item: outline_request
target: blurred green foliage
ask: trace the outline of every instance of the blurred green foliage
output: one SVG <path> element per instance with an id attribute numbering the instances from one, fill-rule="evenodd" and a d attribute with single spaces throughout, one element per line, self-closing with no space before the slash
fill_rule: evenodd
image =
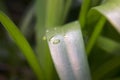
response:
<path id="1" fill-rule="evenodd" d="M 0 80 L 5 79 L 2 80 L 17 80 L 15 79 L 21 80 L 35 80 L 37 76 L 40 80 L 42 75 L 43 80 L 59 80 L 58 74 L 55 69 L 54 64 L 51 57 L 50 52 L 46 38 L 46 30 L 49 28 L 60 27 L 64 27 L 64 23 L 65 24 L 74 20 L 79 20 L 85 44 L 86 52 L 87 52 L 90 69 L 92 78 L 92 80 L 119 80 L 120 74 L 120 61 L 119 63 L 120 57 L 120 22 L 119 24 L 120 18 L 120 1 L 118 0 L 63 0 L 38 0 L 34 1 L 30 0 L 0 0 L 0 11 L 1 11 L 7 14 L 7 16 L 2 13 L 1 12 L 0 19 L 1 22 L 0 27 Z M 3 27 L 3 25 L 8 27 L 6 27 L 6 28 L 11 36 L 10 38 Z M 13 40 L 15 40 L 16 41 L 17 45 L 13 43 Z M 26 39 L 23 36 L 21 32 L 25 35 Z M 12 21 L 7 17 L 8 15 L 12 20 Z M 21 54 L 21 50 L 23 50 L 23 54 Z M 16 46 L 19 45 L 20 49 Z M 20 33 L 19 29 L 22 29 Z M 24 47 L 27 45 L 26 49 Z M 17 28 L 15 27 L 20 26 Z M 27 38 L 28 42 L 26 41 Z M 30 45 L 28 43 L 29 41 Z M 79 5 L 77 6 L 74 5 Z"/>

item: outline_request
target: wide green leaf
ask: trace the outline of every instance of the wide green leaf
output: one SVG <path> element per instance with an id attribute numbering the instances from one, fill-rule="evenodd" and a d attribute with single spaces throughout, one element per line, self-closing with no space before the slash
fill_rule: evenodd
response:
<path id="1" fill-rule="evenodd" d="M 38 57 L 41 65 L 42 65 L 42 67 L 44 70 L 45 75 L 44 75 L 46 78 L 46 80 L 51 80 L 55 79 L 56 75 L 57 76 L 54 69 L 54 66 L 53 66 L 50 54 L 47 41 L 46 40 L 46 36 L 45 34 L 46 28 L 59 26 L 62 25 L 65 19 L 67 13 L 70 6 L 71 0 L 65 0 L 67 1 L 61 0 L 36 0 L 36 10 L 37 20 L 35 32 L 36 32 L 36 52 L 38 53 Z"/>
<path id="2" fill-rule="evenodd" d="M 97 39 L 102 31 L 103 27 L 104 29 L 104 25 L 105 23 L 107 21 L 100 18 L 103 16 L 112 24 L 113 24 L 113 27 L 119 32 L 120 32 L 120 28 L 119 25 L 120 27 L 119 20 L 120 19 L 119 16 L 120 11 L 119 9 L 120 5 L 119 7 L 119 0 L 113 0 L 115 1 L 111 0 L 106 0 L 102 1 L 101 5 L 94 7 L 91 9 L 90 10 L 88 13 L 87 18 L 85 25 L 84 31 L 87 32 L 86 36 L 84 37 L 87 37 L 87 44 L 86 42 L 87 46 L 86 47 L 88 55 L 90 53 Z M 103 21 L 103 26 L 102 24 L 101 27 L 102 28 L 97 30 L 97 27 L 100 28 L 99 26 L 101 25 L 97 25 L 98 24 L 101 22 L 102 23 Z"/>
<path id="3" fill-rule="evenodd" d="M 35 26 L 36 41 L 36 50 L 37 56 L 39 60 L 41 66 L 44 72 L 43 75 L 44 73 L 43 77 L 44 76 L 46 80 L 52 80 L 54 75 L 55 77 L 56 75 L 54 73 L 53 66 L 49 50 L 47 42 L 45 38 L 47 37 L 45 37 L 45 33 L 46 27 L 45 29 L 46 25 L 46 6 L 47 4 L 45 0 L 37 0 L 36 3 L 36 7 L 35 5 L 36 11 L 37 22 Z"/>
<path id="4" fill-rule="evenodd" d="M 90 64 L 94 67 L 92 67 L 92 71 L 94 69 L 92 76 L 94 80 L 102 80 L 106 78 L 104 78 L 107 74 L 111 75 L 111 73 L 110 72 L 115 70 L 116 69 L 120 66 L 119 59 L 120 58 L 119 56 L 115 57 L 114 53 L 119 53 L 119 38 L 120 39 L 118 34 L 115 32 L 120 33 L 120 24 L 119 22 L 120 18 L 119 13 L 120 15 L 120 8 L 119 10 L 120 4 L 119 6 L 120 1 L 118 0 L 100 0 L 102 1 L 101 5 L 99 5 L 90 9 L 89 10 L 91 11 L 86 11 L 89 13 L 86 13 L 85 18 L 83 33 L 86 41 L 86 49 L 88 54 L 91 53 L 89 57 L 90 58 L 94 58 L 94 60 L 98 60 L 99 61 L 92 61 L 95 62 Z M 106 36 L 112 39 L 114 39 L 113 40 L 110 40 L 106 38 L 102 38 L 100 37 L 101 35 Z M 112 26 L 106 24 L 108 24 L 109 21 L 113 25 L 112 27 L 114 28 L 107 28 Z M 95 45 L 95 44 L 97 40 L 97 45 L 99 45 L 99 47 Z M 105 53 L 109 53 L 108 52 L 113 54 L 107 54 Z M 94 55 L 98 55 L 97 57 Z M 103 59 L 104 60 L 99 60 L 101 59 Z M 114 29 L 115 27 L 116 31 Z M 109 33 L 107 32 L 110 31 Z M 115 40 L 116 41 L 112 41 L 114 40 Z M 102 61 L 105 60 L 104 62 Z M 98 64 L 100 63 L 101 65 Z M 117 40 L 118 42 L 116 42 Z M 112 30 L 109 30 L 110 29 Z M 112 55 L 114 56 L 111 56 Z M 97 59 L 98 58 L 100 59 Z"/>
<path id="5" fill-rule="evenodd" d="M 64 26 L 60 27 L 51 28 L 47 29 L 46 34 L 47 34 L 47 38 L 49 45 L 49 46 L 51 53 L 52 58 L 56 68 L 59 76 L 61 80 L 76 80 L 74 79 L 79 80 L 91 80 L 88 64 L 86 55 L 85 53 L 84 44 L 81 31 L 80 32 L 80 27 L 79 22 L 74 22 L 70 23 Z"/>
<path id="6" fill-rule="evenodd" d="M 108 21 L 113 25 L 116 30 L 120 33 L 120 23 L 119 22 L 120 18 L 119 13 L 120 15 L 120 7 L 119 9 L 120 5 L 119 6 L 120 1 L 118 0 L 104 0 L 103 4 L 99 6 L 93 8 L 92 10 L 96 10 L 97 11 L 107 18 Z"/>

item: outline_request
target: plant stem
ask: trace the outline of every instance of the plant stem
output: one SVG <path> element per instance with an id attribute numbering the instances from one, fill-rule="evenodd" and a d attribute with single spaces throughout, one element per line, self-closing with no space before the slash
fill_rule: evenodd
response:
<path id="1" fill-rule="evenodd" d="M 87 44 L 86 49 L 87 54 L 89 55 L 96 41 L 102 30 L 106 21 L 105 17 L 102 16 L 95 27 L 95 28 Z"/>
<path id="2" fill-rule="evenodd" d="M 81 23 L 81 28 L 84 28 L 86 20 L 87 13 L 89 9 L 91 1 L 92 0 L 83 0 L 81 9 L 79 19 L 80 25 Z"/>
<path id="3" fill-rule="evenodd" d="M 105 37 L 101 36 L 97 39 L 97 46 L 107 52 L 107 53 L 116 54 L 120 52 L 120 43 Z"/>
<path id="4" fill-rule="evenodd" d="M 63 24 L 65 20 L 69 11 L 72 1 L 73 0 L 66 0 L 65 8 L 64 11 L 63 18 L 63 22 L 62 22 Z"/>
<path id="5" fill-rule="evenodd" d="M 49 27 L 53 27 L 53 24 L 56 24 L 52 22 L 56 21 L 54 20 L 55 16 L 54 18 L 55 15 L 53 14 L 55 14 L 53 10 L 55 9 L 53 8 L 57 8 L 56 5 L 56 3 L 58 0 L 54 2 L 54 0 L 36 0 L 36 6 L 35 4 L 36 8 L 36 17 L 37 21 L 35 29 L 36 31 L 35 30 L 36 36 L 36 51 L 38 56 L 39 62 L 44 72 L 42 73 L 45 75 L 43 75 L 45 78 L 45 80 L 53 80 L 53 77 L 54 79 L 57 75 L 55 72 L 55 71 L 51 57 L 47 41 L 48 40 L 42 39 L 46 37 L 46 33 L 44 32 L 46 32 L 46 28 Z M 55 4 L 52 4 L 53 3 Z"/>
<path id="6" fill-rule="evenodd" d="M 29 9 L 28 9 L 23 17 L 23 18 L 20 24 L 21 32 L 22 30 L 23 34 L 27 35 L 29 29 L 27 29 L 31 26 L 29 26 L 35 14 L 35 5 L 31 4 L 29 7 Z"/>
<path id="7" fill-rule="evenodd" d="M 35 55 L 35 54 L 29 44 L 25 38 L 14 23 L 7 17 L 4 13 L 0 12 L 0 21 L 8 32 L 11 37 L 12 37 L 14 41 L 18 46 L 23 53 L 23 54 L 27 60 L 30 65 L 37 76 L 39 80 L 43 80 L 42 72 L 43 72 Z"/>
<path id="8" fill-rule="evenodd" d="M 120 61 L 120 57 L 118 56 L 119 57 L 115 57 L 110 60 L 102 65 L 94 72 L 93 71 L 92 77 L 93 75 L 93 80 L 101 80 L 104 76 L 105 75 L 116 68 L 120 66 L 120 62 L 118 61 Z"/>

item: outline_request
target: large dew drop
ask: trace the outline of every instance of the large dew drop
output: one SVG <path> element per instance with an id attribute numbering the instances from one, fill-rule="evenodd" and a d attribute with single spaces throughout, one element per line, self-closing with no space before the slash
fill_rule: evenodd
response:
<path id="1" fill-rule="evenodd" d="M 44 37 L 41 39 L 46 40 L 46 36 L 42 36 Z"/>
<path id="2" fill-rule="evenodd" d="M 56 44 L 60 43 L 60 39 L 56 38 L 57 37 L 52 37 L 50 40 L 50 41 L 52 44 Z"/>

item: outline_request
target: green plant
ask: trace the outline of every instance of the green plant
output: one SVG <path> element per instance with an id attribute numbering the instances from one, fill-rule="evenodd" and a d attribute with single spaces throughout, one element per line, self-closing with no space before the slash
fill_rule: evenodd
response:
<path id="1" fill-rule="evenodd" d="M 83 0 L 78 21 L 73 22 L 66 24 L 65 25 L 65 21 L 68 11 L 69 11 L 72 0 L 37 0 L 34 4 L 30 9 L 21 23 L 21 28 L 23 32 L 23 33 L 28 35 L 29 34 L 25 32 L 31 31 L 28 28 L 34 14 L 36 17 L 35 32 L 36 42 L 35 53 L 32 49 L 27 41 L 14 23 L 2 12 L 0 12 L 0 21 L 5 28 L 13 39 L 20 49 L 39 80 L 58 80 L 59 78 L 65 80 L 75 80 L 73 79 L 90 80 L 92 77 L 92 80 L 96 80 L 119 79 L 119 68 L 120 64 L 119 60 L 120 56 L 119 57 L 120 49 L 120 26 L 119 22 L 120 18 L 120 15 L 119 17 L 120 11 L 119 0 Z M 86 56 L 87 53 L 90 67 L 90 73 L 89 71 L 88 64 Z M 83 42 L 83 38 L 84 36 L 84 40 Z M 84 47 L 84 43 L 85 41 L 85 45 Z M 86 50 L 83 49 L 86 48 Z"/>

